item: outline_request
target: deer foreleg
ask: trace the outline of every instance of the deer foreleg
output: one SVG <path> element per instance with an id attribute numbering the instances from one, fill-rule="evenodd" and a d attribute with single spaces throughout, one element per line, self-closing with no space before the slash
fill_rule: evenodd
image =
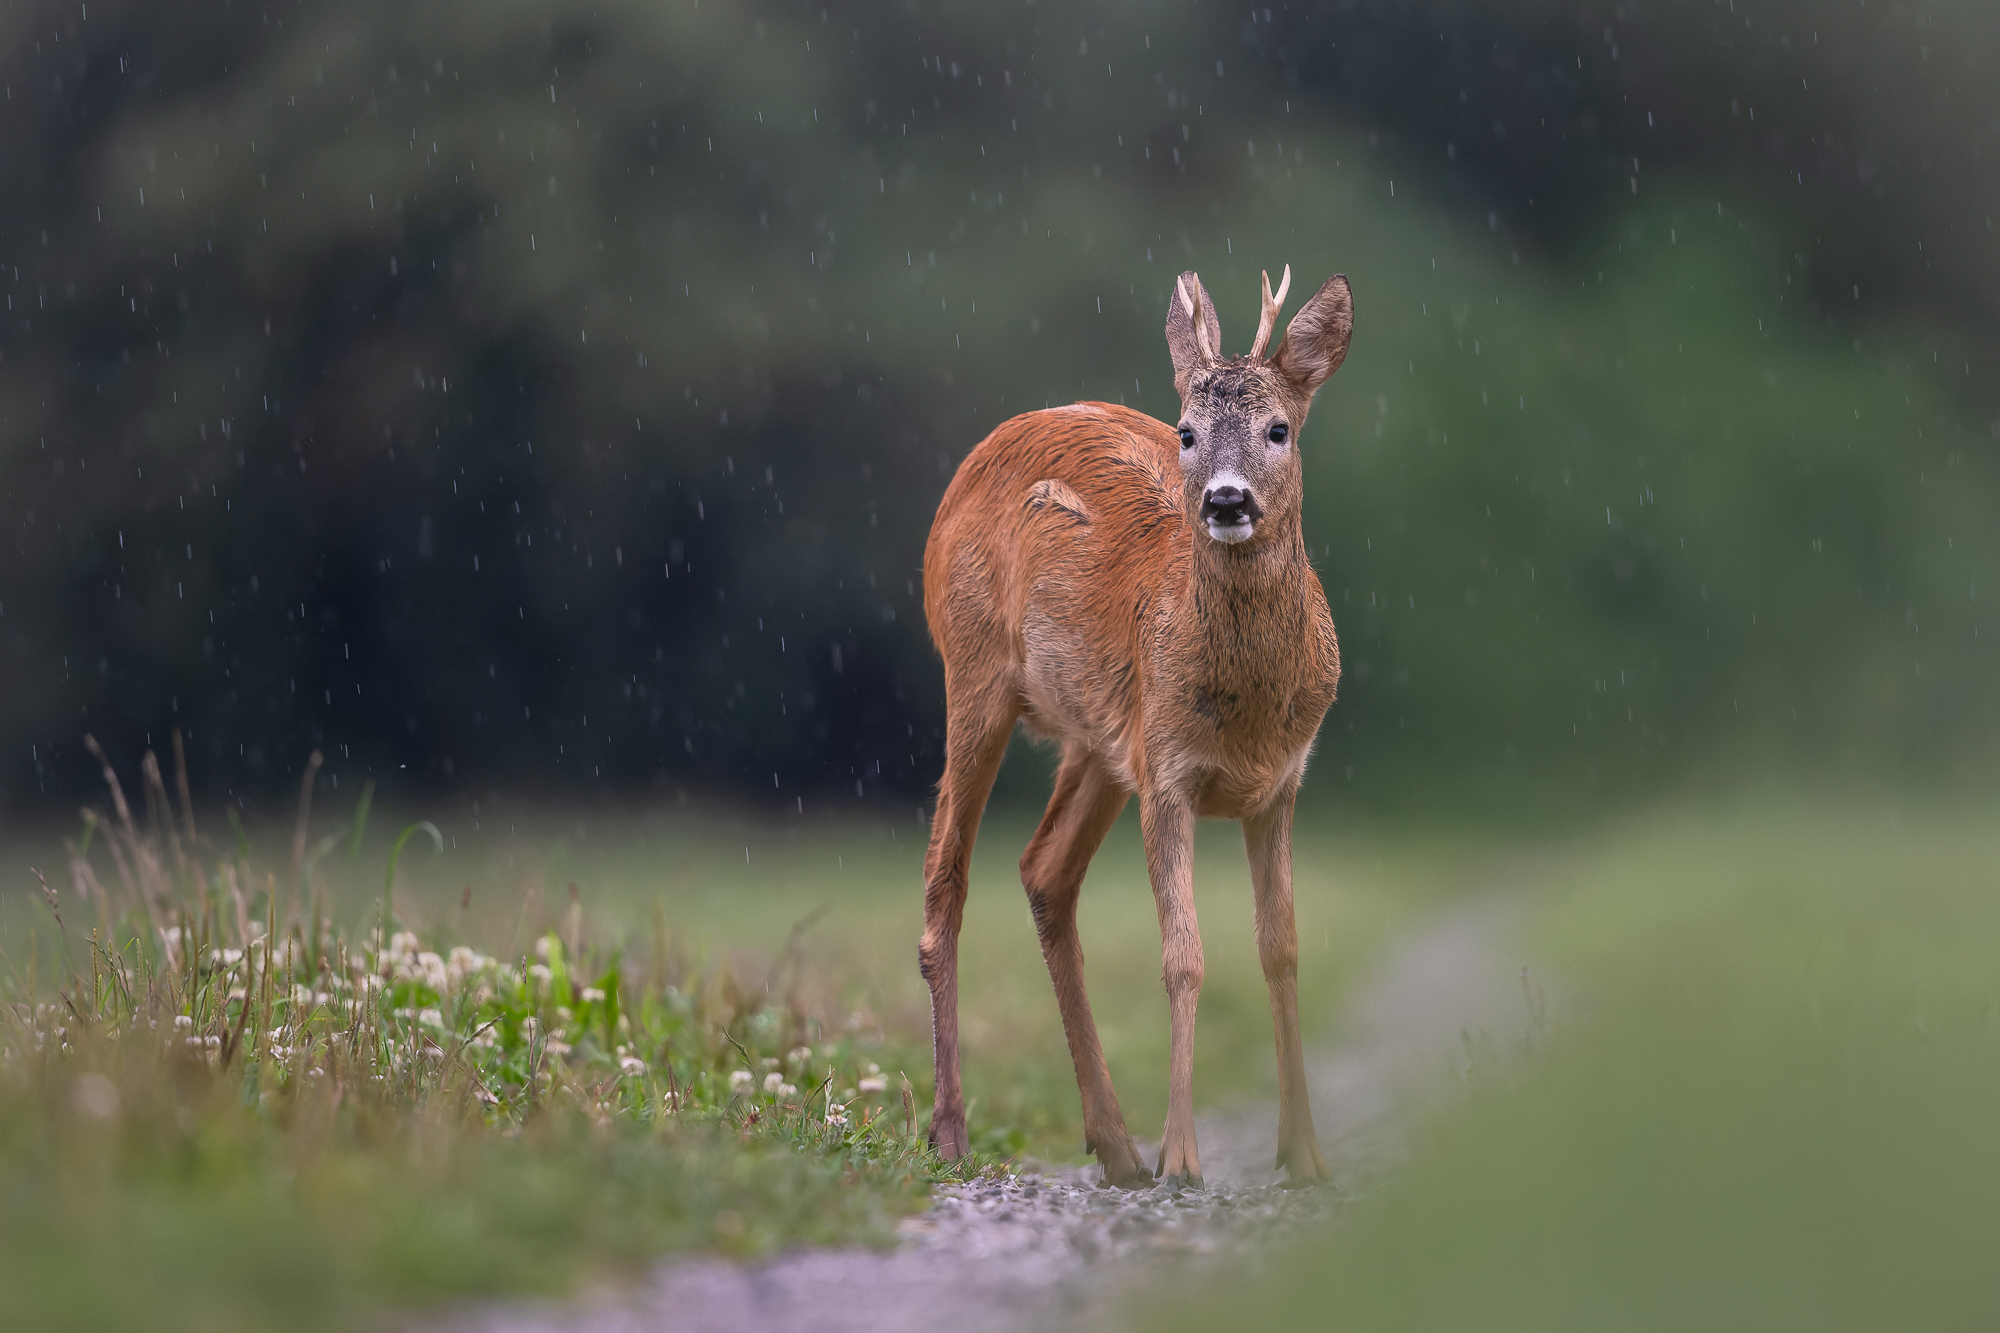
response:
<path id="1" fill-rule="evenodd" d="M 1198 1187 L 1202 1181 L 1191 1106 L 1194 1024 L 1203 971 L 1203 956 L 1192 892 L 1193 806 L 1184 793 L 1155 791 L 1142 794 L 1141 824 L 1163 941 L 1163 978 L 1168 998 L 1171 1030 L 1169 1102 L 1156 1175 Z"/>
<path id="2" fill-rule="evenodd" d="M 1297 1006 L 1296 981 L 1298 950 L 1292 887 L 1291 850 L 1294 796 L 1287 791 L 1262 812 L 1242 822 L 1253 883 L 1258 954 L 1268 985 L 1274 1022 L 1280 1106 L 1276 1167 L 1285 1168 L 1292 1181 L 1323 1181 L 1329 1176 L 1316 1139 L 1305 1076 Z"/>

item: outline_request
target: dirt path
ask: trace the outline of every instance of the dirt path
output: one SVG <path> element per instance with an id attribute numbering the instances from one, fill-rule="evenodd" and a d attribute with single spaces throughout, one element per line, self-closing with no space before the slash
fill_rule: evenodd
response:
<path id="1" fill-rule="evenodd" d="M 1262 1105 L 1206 1115 L 1197 1122 L 1207 1190 L 1130 1193 L 1098 1187 L 1095 1166 L 1050 1168 L 1033 1175 L 940 1190 L 932 1209 L 903 1223 L 901 1244 L 888 1251 L 808 1248 L 750 1266 L 707 1257 L 669 1262 L 647 1284 L 599 1302 L 491 1308 L 461 1313 L 434 1333 L 648 1333 L 810 1329 L 818 1333 L 932 1331 L 947 1308 L 953 1333 L 993 1333 L 1097 1324 L 1123 1292 L 1161 1264 L 1221 1263 L 1255 1250 L 1258 1240 L 1320 1217 L 1369 1187 L 1402 1153 L 1402 1131 L 1425 1102 L 1447 1094 L 1468 1058 L 1467 1037 L 1509 1049 L 1530 1025 L 1518 962 L 1509 949 L 1505 904 L 1487 901 L 1442 917 L 1390 949 L 1341 1019 L 1335 1044 L 1308 1054 L 1316 1124 L 1335 1180 L 1333 1190 L 1283 1191 L 1271 1166 L 1276 1109 Z"/>

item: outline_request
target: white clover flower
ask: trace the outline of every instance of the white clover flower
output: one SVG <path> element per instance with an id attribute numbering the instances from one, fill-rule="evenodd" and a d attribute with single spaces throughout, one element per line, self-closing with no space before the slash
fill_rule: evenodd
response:
<path id="1" fill-rule="evenodd" d="M 450 977 L 443 959 L 437 953 L 426 951 L 417 955 L 416 964 L 418 973 L 426 986 L 440 993 L 449 987 Z"/>
<path id="2" fill-rule="evenodd" d="M 731 1073 L 729 1081 L 730 1090 L 732 1094 L 740 1094 L 749 1092 L 755 1084 L 755 1075 L 749 1069 L 738 1069 Z"/>
<path id="3" fill-rule="evenodd" d="M 776 1072 L 768 1073 L 763 1081 L 763 1089 L 766 1094 L 776 1095 L 780 1093 L 785 1084 L 782 1074 Z"/>
<path id="4" fill-rule="evenodd" d="M 886 1091 L 887 1085 L 887 1079 L 878 1075 L 861 1078 L 856 1086 L 861 1094 L 874 1094 Z"/>
<path id="5" fill-rule="evenodd" d="M 594 987 L 583 987 L 580 993 L 580 1002 L 584 1003 L 603 1002 L 607 996 L 602 989 Z"/>
<path id="6" fill-rule="evenodd" d="M 559 1039 L 551 1038 L 546 1042 L 545 1047 L 548 1054 L 557 1057 L 567 1056 L 573 1049 L 570 1044 Z"/>
<path id="7" fill-rule="evenodd" d="M 440 1010 L 436 1008 L 425 1008 L 418 1014 L 417 1019 L 420 1024 L 442 1030 L 446 1030 L 447 1026 Z"/>
<path id="8" fill-rule="evenodd" d="M 558 1005 L 555 1012 L 558 1018 L 567 1021 L 573 1017 L 573 1013 L 569 1007 Z"/>
<path id="9" fill-rule="evenodd" d="M 765 1057 L 760 1062 L 763 1067 L 768 1070 L 773 1070 L 779 1068 L 780 1062 L 776 1057 Z"/>
<path id="10" fill-rule="evenodd" d="M 447 969 L 454 982 L 483 969 L 490 960 L 485 959 L 474 950 L 466 946 L 456 946 L 451 950 L 446 963 Z"/>
<path id="11" fill-rule="evenodd" d="M 834 1128 L 844 1128 L 849 1124 L 845 1106 L 837 1103 L 828 1106 L 825 1118 L 827 1125 Z"/>
<path id="12" fill-rule="evenodd" d="M 191 1015 L 176 1015 L 174 1019 L 174 1025 L 178 1028 L 185 1029 L 193 1027 L 193 1019 Z"/>
<path id="13" fill-rule="evenodd" d="M 548 985 L 552 979 L 552 970 L 547 966 L 540 963 L 529 965 L 528 976 L 539 985 Z"/>
<path id="14" fill-rule="evenodd" d="M 866 1065 L 867 1073 L 871 1076 L 880 1075 L 881 1071 L 878 1064 L 871 1062 Z"/>
<path id="15" fill-rule="evenodd" d="M 627 1075 L 643 1075 L 646 1071 L 646 1065 L 644 1061 L 634 1056 L 627 1055 L 620 1058 L 619 1064 L 623 1073 Z"/>
<path id="16" fill-rule="evenodd" d="M 782 1098 L 797 1096 L 798 1090 L 795 1085 L 788 1083 L 782 1083 L 777 1091 L 777 1095 Z"/>
<path id="17" fill-rule="evenodd" d="M 552 944 L 554 940 L 554 935 L 545 935 L 536 941 L 535 950 L 537 957 L 545 960 L 550 956 Z"/>
<path id="18" fill-rule="evenodd" d="M 809 1061 L 812 1057 L 812 1050 L 810 1046 L 801 1045 L 788 1052 L 787 1059 L 794 1062 L 803 1063 Z"/>

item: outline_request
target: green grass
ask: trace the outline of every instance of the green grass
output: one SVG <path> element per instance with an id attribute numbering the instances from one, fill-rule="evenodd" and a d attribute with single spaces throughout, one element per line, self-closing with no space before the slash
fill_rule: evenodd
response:
<path id="1" fill-rule="evenodd" d="M 1408 1329 L 1971 1329 L 2000 1321 L 2000 1277 L 1989 1251 L 2000 1222 L 2000 967 L 2000 823 L 1990 802 L 1914 810 L 1849 800 L 1761 797 L 1633 819 L 1554 850 L 1524 918 L 1526 948 L 1555 975 L 1558 1013 L 1529 1055 L 1481 1070 L 1451 1108 L 1419 1132 L 1408 1164 L 1327 1230 L 1290 1247 L 1255 1281 L 1227 1281 L 1166 1312 L 1149 1303 L 1139 1322 L 1200 1328 L 1224 1311 L 1241 1323 Z"/>
<path id="2" fill-rule="evenodd" d="M 365 830 L 347 875 L 328 874 L 326 856 L 266 870 L 247 834 L 218 849 L 174 830 L 185 809 L 144 825 L 118 811 L 88 818 L 55 887 L 35 886 L 35 920 L 18 896 L 9 906 L 0 997 L 0 1280 L 11 1324 L 42 1329 L 333 1327 L 454 1296 L 556 1290 L 633 1271 L 664 1251 L 699 1247 L 750 1256 L 793 1242 L 881 1242 L 936 1182 L 987 1170 L 990 1156 L 946 1166 L 929 1151 L 898 1069 L 914 1066 L 923 1046 L 810 988 L 797 938 L 761 965 L 683 945 L 667 927 L 599 936 L 576 895 L 515 910 L 500 957 L 477 945 L 495 923 L 427 904 L 396 882 L 418 824 L 397 835 L 372 896 L 365 887 Z"/>
<path id="3" fill-rule="evenodd" d="M 1019 1156 L 1080 1160 L 1081 1126 L 1069 1059 L 1014 867 L 1033 822 L 1007 813 L 989 819 L 975 863 L 963 954 L 963 1016 L 975 1159 L 947 1168 L 922 1145 L 931 1078 L 927 995 L 915 968 L 924 830 L 915 819 L 766 823 L 715 810 L 562 811 L 505 801 L 392 816 L 343 800 L 304 829 L 201 817 L 202 837 L 187 836 L 188 813 L 156 788 L 146 818 L 102 811 L 76 830 L 15 831 L 8 892 L 0 895 L 0 1287 L 22 1326 L 60 1329 L 338 1327 L 459 1297 L 559 1291 L 630 1276 L 662 1253 L 696 1248 L 749 1257 L 795 1242 L 880 1242 L 935 1184 Z M 1306 822 L 1297 864 L 1307 1026 L 1329 1014 L 1362 958 L 1402 918 L 1475 876 L 1482 850 L 1377 842 Z M 1132 820 L 1115 830 L 1087 885 L 1081 920 L 1104 1043 L 1135 1133 L 1155 1134 L 1164 1111 L 1167 1038 L 1155 915 Z M 1203 1104 L 1269 1097 L 1274 1085 L 1268 1007 L 1252 941 L 1247 873 L 1234 827 L 1203 829 L 1197 882 L 1209 949 L 1196 1087 Z M 39 866 L 55 890 L 50 899 L 23 866 Z M 434 816 L 436 845 L 410 818 Z"/>

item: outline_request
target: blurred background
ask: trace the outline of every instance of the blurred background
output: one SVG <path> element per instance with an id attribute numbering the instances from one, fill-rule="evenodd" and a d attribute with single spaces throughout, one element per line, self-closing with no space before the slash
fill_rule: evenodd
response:
<path id="1" fill-rule="evenodd" d="M 200 795 L 289 804 L 307 753 L 325 751 L 327 784 L 375 779 L 389 798 L 459 790 L 740 801 L 772 813 L 921 801 L 940 768 L 941 676 L 921 621 L 921 543 L 950 471 L 995 424 L 1020 411 L 1091 398 L 1176 414 L 1161 326 L 1173 274 L 1197 268 L 1218 300 L 1227 351 L 1248 347 L 1260 271 L 1350 275 L 1359 309 L 1353 352 L 1306 425 L 1307 533 L 1342 634 L 1347 669 L 1307 799 L 1467 818 L 1557 815 L 1771 773 L 1950 789 L 1993 776 L 2000 575 L 2000 172 L 1992 7 L 1977 3 L 1346 1 L 1307 5 L 820 4 L 671 0 L 155 4 L 24 0 L 0 12 L 0 520 L 0 800 L 15 813 L 71 808 L 100 781 L 80 737 L 95 733 L 124 768 L 179 727 Z M 1003 791 L 1042 800 L 1032 764 Z"/>

